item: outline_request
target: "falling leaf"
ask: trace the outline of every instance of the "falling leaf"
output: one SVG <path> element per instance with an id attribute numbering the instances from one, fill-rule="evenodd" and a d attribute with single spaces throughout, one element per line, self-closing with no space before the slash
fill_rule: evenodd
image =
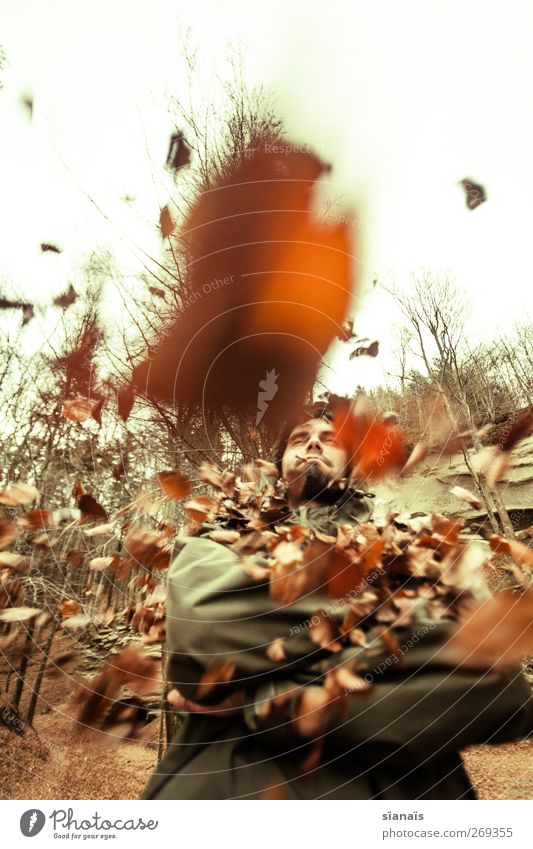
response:
<path id="1" fill-rule="evenodd" d="M 461 662 L 466 666 L 481 667 L 490 666 L 503 667 L 519 663 L 525 655 L 533 655 L 533 590 L 517 593 L 507 588 L 481 603 L 470 605 L 462 620 L 458 623 L 447 645 L 449 650 L 459 657 Z"/>
<path id="2" fill-rule="evenodd" d="M 338 408 L 332 421 L 336 442 L 345 450 L 352 465 L 352 478 L 358 480 L 381 477 L 405 466 L 407 455 L 404 437 L 397 429 L 375 417 L 365 414 L 355 414 L 346 403 Z"/>
<path id="3" fill-rule="evenodd" d="M 147 569 L 166 569 L 169 564 L 172 545 L 165 534 L 152 531 L 144 528 L 132 527 L 128 531 L 123 544 L 124 552 L 135 564 L 143 566 Z"/>
<path id="4" fill-rule="evenodd" d="M 51 243 L 45 242 L 44 242 L 40 244 L 41 252 L 45 253 L 46 252 L 61 253 L 61 249 L 60 249 L 55 245 Z"/>
<path id="5" fill-rule="evenodd" d="M 21 573 L 26 574 L 29 564 L 28 559 L 22 555 L 15 553 L 2 551 L 0 554 L 0 568 L 8 568 Z"/>
<path id="6" fill-rule="evenodd" d="M 270 577 L 270 569 L 259 565 L 251 556 L 240 561 L 240 564 L 245 573 L 254 580 L 268 580 Z"/>
<path id="7" fill-rule="evenodd" d="M 232 497 L 235 486 L 235 475 L 227 470 L 221 471 L 218 467 L 213 464 L 208 462 L 203 462 L 198 469 L 198 479 L 214 487 L 223 491 L 228 497 Z"/>
<path id="8" fill-rule="evenodd" d="M 166 472 L 161 472 L 157 474 L 157 479 L 161 487 L 167 496 L 173 500 L 178 500 L 188 496 L 192 489 L 192 485 L 188 477 L 184 474 L 178 471 L 170 471 Z"/>
<path id="9" fill-rule="evenodd" d="M 35 487 L 31 485 L 23 483 L 10 483 L 5 490 L 0 492 L 0 503 L 10 506 L 19 506 L 28 504 L 40 498 L 39 490 Z"/>
<path id="10" fill-rule="evenodd" d="M 161 289 L 157 287 L 151 286 L 149 286 L 149 292 L 155 296 L 165 300 L 166 298 L 165 292 Z"/>
<path id="11" fill-rule="evenodd" d="M 517 563 L 533 569 L 533 549 L 530 548 L 515 540 L 507 540 L 500 536 L 494 534 L 489 537 L 489 543 L 492 550 L 498 553 L 506 553 Z"/>
<path id="12" fill-rule="evenodd" d="M 37 608 L 21 607 L 16 608 L 9 608 L 0 611 L 0 621 L 7 622 L 19 622 L 28 621 L 36 617 L 43 612 L 42 610 Z"/>
<path id="13" fill-rule="evenodd" d="M 301 736 L 310 738 L 315 736 L 324 732 L 327 722 L 327 711 L 330 701 L 330 696 L 323 687 L 311 685 L 304 688 L 293 714 L 293 720 L 297 731 Z"/>
<path id="14" fill-rule="evenodd" d="M 282 662 L 286 660 L 285 646 L 285 642 L 283 638 L 278 638 L 271 643 L 267 648 L 266 653 L 267 657 L 274 662 Z"/>
<path id="15" fill-rule="evenodd" d="M 478 497 L 468 490 L 459 486 L 455 486 L 450 489 L 450 493 L 460 499 L 466 502 L 474 509 L 480 509 L 482 505 Z"/>
<path id="16" fill-rule="evenodd" d="M 89 569 L 96 571 L 103 571 L 107 568 L 111 566 L 113 562 L 113 555 L 105 557 L 100 557 L 91 559 L 88 564 Z"/>
<path id="17" fill-rule="evenodd" d="M 351 360 L 355 358 L 360 356 L 364 356 L 377 357 L 379 353 L 379 341 L 374 341 L 367 345 L 361 345 L 354 349 L 350 354 L 349 359 Z"/>
<path id="18" fill-rule="evenodd" d="M 6 518 L 0 517 L 0 549 L 4 548 L 10 544 L 16 537 L 19 531 L 15 522 Z"/>
<path id="19" fill-rule="evenodd" d="M 76 300 L 78 296 L 72 284 L 70 284 L 68 290 L 64 293 L 58 296 L 53 299 L 53 304 L 61 308 L 65 309 L 72 305 Z"/>
<path id="20" fill-rule="evenodd" d="M 97 728 L 102 726 L 111 702 L 118 694 L 123 686 L 127 684 L 134 692 L 140 693 L 155 692 L 159 685 L 160 673 L 160 662 L 151 656 L 146 654 L 145 650 L 130 645 L 121 650 L 118 654 L 110 655 L 104 663 L 102 671 L 87 684 L 80 687 L 74 698 L 81 706 L 77 717 L 79 723 Z"/>
<path id="21" fill-rule="evenodd" d="M 266 427 L 283 415 L 292 416 L 314 383 L 319 362 L 332 341 L 352 299 L 356 265 L 353 261 L 352 229 L 347 223 L 319 221 L 313 211 L 316 182 L 330 168 L 311 152 L 301 152 L 285 158 L 265 152 L 261 146 L 246 152 L 212 182 L 209 192 L 200 193 L 180 231 L 188 252 L 188 289 L 209 294 L 196 300 L 185 310 L 179 308 L 162 341 L 132 373 L 132 389 L 145 397 L 187 403 L 206 409 L 249 410 L 254 417 L 258 411 L 260 383 L 268 372 L 280 375 L 277 394 L 269 401 L 262 423 Z M 175 222 L 162 223 L 162 232 L 173 230 Z M 271 274 L 257 275 L 257 268 L 276 269 Z"/>
<path id="22" fill-rule="evenodd" d="M 185 509 L 188 516 L 196 522 L 202 523 L 208 519 L 212 514 L 218 503 L 213 499 L 206 496 L 199 496 L 185 504 Z"/>
<path id="23" fill-rule="evenodd" d="M 229 661 L 225 661 L 208 669 L 202 674 L 196 693 L 196 698 L 199 700 L 205 699 L 219 683 L 228 683 L 233 677 L 236 667 L 236 663 Z"/>
<path id="24" fill-rule="evenodd" d="M 61 627 L 66 630 L 86 629 L 91 623 L 91 618 L 88 614 L 78 613 L 62 620 Z"/>
<path id="25" fill-rule="evenodd" d="M 232 544 L 236 542 L 240 539 L 240 534 L 236 531 L 222 529 L 209 532 L 208 537 L 212 540 L 219 543 L 226 544 Z"/>
<path id="26" fill-rule="evenodd" d="M 341 341 L 350 341 L 355 336 L 354 331 L 354 320 L 350 318 L 342 322 L 341 327 L 337 336 Z"/>
<path id="27" fill-rule="evenodd" d="M 135 395 L 131 386 L 126 386 L 117 393 L 117 402 L 118 412 L 123 421 L 127 421 L 133 407 L 135 400 Z"/>
<path id="28" fill-rule="evenodd" d="M 313 614 L 310 621 L 309 633 L 313 642 L 320 647 L 325 648 L 332 652 L 337 652 L 342 650 L 343 646 L 338 640 L 339 635 L 339 630 L 335 621 L 321 609 Z"/>
<path id="29" fill-rule="evenodd" d="M 75 568 L 81 568 L 84 562 L 85 558 L 85 552 L 78 550 L 71 550 L 67 555 L 67 561 Z"/>
<path id="30" fill-rule="evenodd" d="M 60 615 L 62 619 L 75 615 L 79 612 L 80 608 L 80 604 L 72 599 L 63 599 L 60 604 L 59 609 Z"/>
<path id="31" fill-rule="evenodd" d="M 83 493 L 77 500 L 77 505 L 81 513 L 81 522 L 83 523 L 98 520 L 102 520 L 107 521 L 108 515 L 104 508 L 102 507 L 90 493 Z"/>
<path id="32" fill-rule="evenodd" d="M 45 510 L 35 509 L 24 514 L 17 519 L 17 524 L 27 530 L 36 530 L 45 528 L 51 524 L 51 516 L 49 511 Z"/>
<path id="33" fill-rule="evenodd" d="M 475 182 L 469 178 L 463 178 L 460 182 L 465 192 L 466 203 L 469 210 L 473 210 L 486 201 L 487 197 L 484 187 L 480 184 Z"/>
<path id="34" fill-rule="evenodd" d="M 164 206 L 160 212 L 160 227 L 163 238 L 168 238 L 174 231 L 176 227 L 176 224 L 173 220 L 169 210 L 167 206 Z"/>
<path id="35" fill-rule="evenodd" d="M 182 133 L 178 131 L 178 132 L 172 134 L 170 141 L 166 164 L 172 170 L 177 171 L 189 164 L 191 153 L 190 149 Z"/>
<path id="36" fill-rule="evenodd" d="M 428 454 L 429 446 L 425 440 L 420 440 L 414 447 L 405 464 L 400 472 L 400 477 L 406 477 L 425 459 Z"/>
<path id="37" fill-rule="evenodd" d="M 62 414 L 67 419 L 74 422 L 81 423 L 90 418 L 94 418 L 97 422 L 101 424 L 101 412 L 104 401 L 103 398 L 96 403 L 92 401 L 82 398 L 74 398 L 64 402 Z"/>

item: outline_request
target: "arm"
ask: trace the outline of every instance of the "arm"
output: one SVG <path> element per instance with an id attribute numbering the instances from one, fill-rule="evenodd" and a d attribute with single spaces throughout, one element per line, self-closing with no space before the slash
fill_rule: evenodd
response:
<path id="1" fill-rule="evenodd" d="M 451 624 L 442 622 L 419 644 L 406 651 L 401 662 L 386 663 L 386 658 L 376 656 L 370 669 L 365 668 L 366 659 L 360 654 L 360 674 L 373 684 L 368 694 L 348 693 L 314 710 L 308 706 L 313 700 L 303 698 L 293 689 L 293 695 L 280 710 L 274 710 L 261 719 L 258 710 L 245 709 L 245 718 L 250 728 L 268 736 L 270 746 L 286 745 L 289 737 L 297 741 L 299 729 L 313 727 L 314 731 L 303 736 L 324 736 L 325 745 L 337 750 L 355 749 L 359 757 L 373 761 L 379 752 L 405 765 L 419 764 L 427 759 L 443 757 L 475 743 L 501 743 L 527 736 L 533 732 L 533 697 L 529 686 L 519 667 L 503 670 L 468 670 L 448 663 L 444 649 Z M 354 652 L 348 650 L 335 658 L 337 663 L 353 659 Z"/>
<path id="2" fill-rule="evenodd" d="M 329 653 L 313 644 L 306 630 L 301 630 L 298 626 L 320 606 L 317 601 L 302 600 L 292 605 L 281 605 L 270 597 L 268 580 L 258 581 L 248 576 L 239 563 L 238 557 L 230 548 L 202 537 L 195 537 L 188 540 L 169 568 L 167 603 L 167 643 L 169 654 L 167 677 L 186 699 L 215 703 L 232 691 L 241 690 L 252 691 L 270 676 L 283 677 L 296 676 L 296 680 L 306 680 L 306 670 Z M 197 688 L 204 671 L 227 661 L 235 664 L 235 672 L 230 682 L 222 687 L 215 687 L 206 699 L 198 699 Z M 280 663 L 267 657 L 267 648 L 272 641 L 281 637 L 286 638 L 286 661 Z"/>

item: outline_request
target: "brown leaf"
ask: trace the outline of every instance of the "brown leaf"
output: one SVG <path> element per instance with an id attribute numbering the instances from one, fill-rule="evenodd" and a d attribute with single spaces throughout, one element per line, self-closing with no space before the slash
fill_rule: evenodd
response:
<path id="1" fill-rule="evenodd" d="M 9 552 L 0 552 L 0 568 L 8 568 L 14 571 L 26 574 L 30 564 L 27 558 L 20 554 Z"/>
<path id="2" fill-rule="evenodd" d="M 101 727 L 113 700 L 118 694 L 122 686 L 127 684 L 135 692 L 140 693 L 155 692 L 159 686 L 160 664 L 154 657 L 147 655 L 143 649 L 130 645 L 121 650 L 118 654 L 111 655 L 104 663 L 102 671 L 89 682 L 78 690 L 74 700 L 82 704 L 78 714 L 78 722 L 97 728 Z"/>
<path id="3" fill-rule="evenodd" d="M 294 723 L 298 733 L 304 737 L 313 737 L 324 732 L 327 724 L 327 709 L 330 702 L 330 697 L 326 690 L 320 686 L 311 685 L 304 687 L 296 708 L 294 712 Z"/>
<path id="4" fill-rule="evenodd" d="M 19 506 L 28 504 L 40 498 L 39 490 L 35 487 L 31 485 L 23 483 L 10 483 L 5 490 L 0 492 L 0 503 L 10 506 Z"/>
<path id="5" fill-rule="evenodd" d="M 232 544 L 236 542 L 240 539 L 240 535 L 238 531 L 221 529 L 209 532 L 208 537 L 212 540 L 219 543 L 226 544 Z"/>
<path id="6" fill-rule="evenodd" d="M 475 182 L 469 178 L 463 178 L 460 182 L 465 192 L 466 204 L 469 210 L 473 210 L 483 203 L 486 202 L 487 198 L 486 192 L 484 188 L 481 184 Z"/>
<path id="7" fill-rule="evenodd" d="M 405 467 L 407 456 L 405 438 L 400 431 L 376 417 L 368 414 L 354 414 L 352 405 L 338 404 L 332 423 L 336 441 L 347 453 L 352 462 L 352 479 L 357 480 L 364 480 L 369 477 L 375 479 Z"/>
<path id="8" fill-rule="evenodd" d="M 141 565 L 148 569 L 166 569 L 169 564 L 172 545 L 165 534 L 138 527 L 132 527 L 128 531 L 123 545 L 123 549 L 127 556 L 136 564 Z"/>
<path id="9" fill-rule="evenodd" d="M 88 564 L 89 569 L 100 572 L 111 566 L 113 562 L 113 555 L 109 556 L 101 557 L 91 559 Z"/>
<path id="10" fill-rule="evenodd" d="M 10 544 L 16 537 L 19 531 L 16 523 L 9 519 L 0 516 L 0 549 L 4 548 Z"/>
<path id="11" fill-rule="evenodd" d="M 173 220 L 167 205 L 165 205 L 160 212 L 160 225 L 161 233 L 163 238 L 168 238 L 174 231 L 176 227 L 176 224 Z"/>
<path id="12" fill-rule="evenodd" d="M 188 516 L 196 522 L 201 523 L 209 519 L 212 515 L 217 506 L 217 500 L 205 496 L 199 496 L 194 499 L 189 501 L 185 505 L 185 509 Z"/>
<path id="13" fill-rule="evenodd" d="M 235 672 L 236 664 L 230 661 L 225 661 L 206 670 L 202 675 L 196 693 L 196 698 L 200 700 L 208 696 L 217 685 L 221 683 L 226 683 L 231 680 Z"/>
<path id="14" fill-rule="evenodd" d="M 211 183 L 209 192 L 200 192 L 181 230 L 187 249 L 190 292 L 209 290 L 209 296 L 196 299 L 186 310 L 179 310 L 161 345 L 133 372 L 135 389 L 149 397 L 188 402 L 204 409 L 224 407 L 231 411 L 246 408 L 255 415 L 265 412 L 263 421 L 277 421 L 280 414 L 292 415 L 314 382 L 318 365 L 345 316 L 352 296 L 354 269 L 351 229 L 346 223 L 318 221 L 313 211 L 315 182 L 329 167 L 310 152 L 295 152 L 289 157 L 264 152 L 262 145 L 255 145 L 240 156 Z M 265 378 L 268 374 L 284 374 L 276 390 Z M 275 269 L 270 274 L 258 275 L 257 268 Z M 162 229 L 166 235 L 173 226 L 162 223 Z"/>
<path id="15" fill-rule="evenodd" d="M 208 462 L 203 462 L 198 469 L 198 476 L 200 480 L 211 485 L 216 488 L 224 492 L 228 497 L 232 497 L 235 486 L 235 475 L 227 470 L 221 471 L 218 467 L 213 464 Z"/>
<path id="16" fill-rule="evenodd" d="M 269 579 L 271 570 L 262 566 L 255 562 L 253 557 L 249 557 L 240 561 L 240 565 L 246 573 L 250 577 L 254 580 L 265 580 Z"/>
<path id="17" fill-rule="evenodd" d="M 405 464 L 401 470 L 399 476 L 403 478 L 407 476 L 425 459 L 428 454 L 429 447 L 425 440 L 420 440 L 414 447 Z"/>
<path id="18" fill-rule="evenodd" d="M 266 653 L 267 657 L 274 662 L 282 662 L 286 660 L 285 646 L 285 642 L 283 638 L 278 638 L 271 643 L 267 648 Z"/>
<path id="19" fill-rule="evenodd" d="M 468 490 L 459 486 L 455 486 L 450 489 L 450 494 L 454 495 L 459 499 L 464 501 L 470 505 L 474 509 L 480 509 L 482 505 L 478 497 Z"/>
<path id="20" fill-rule="evenodd" d="M 53 304 L 61 308 L 65 309 L 74 303 L 78 296 L 72 284 L 70 284 L 68 290 L 60 295 L 55 297 L 53 300 Z"/>
<path id="21" fill-rule="evenodd" d="M 70 599 L 63 599 L 60 604 L 59 608 L 60 616 L 64 619 L 68 617 L 76 615 L 80 611 L 80 607 L 79 603 L 74 600 Z"/>
<path id="22" fill-rule="evenodd" d="M 50 513 L 49 511 L 36 509 L 28 512 L 19 517 L 17 521 L 18 524 L 25 529 L 31 531 L 45 528 L 51 524 Z"/>
<path id="23" fill-rule="evenodd" d="M 20 622 L 27 621 L 36 617 L 43 612 L 42 610 L 37 608 L 21 607 L 12 607 L 0 611 L 0 621 L 7 622 Z"/>
<path id="24" fill-rule="evenodd" d="M 72 566 L 74 568 L 78 569 L 83 565 L 85 557 L 85 552 L 78 550 L 71 550 L 67 555 L 66 559 Z"/>
<path id="25" fill-rule="evenodd" d="M 322 610 L 318 610 L 312 616 L 310 621 L 309 632 L 311 638 L 314 643 L 320 647 L 325 648 L 332 652 L 337 652 L 342 650 L 342 644 L 336 639 L 340 636 L 338 627 L 336 622 Z"/>
<path id="26" fill-rule="evenodd" d="M 509 588 L 498 593 L 482 603 L 471 605 L 467 613 L 457 625 L 454 633 L 449 641 L 448 646 L 454 657 L 458 657 L 463 664 L 469 666 L 492 666 L 503 667 L 519 663 L 524 656 L 533 654 L 533 589 L 518 594 Z"/>
<path id="27" fill-rule="evenodd" d="M 106 511 L 96 500 L 90 493 L 81 494 L 77 501 L 77 505 L 82 515 L 80 521 L 82 523 L 98 520 L 102 520 L 107 521 L 109 517 Z"/>
<path id="28" fill-rule="evenodd" d="M 186 475 L 178 471 L 169 471 L 165 472 L 161 472 L 157 474 L 157 479 L 166 496 L 173 500 L 178 500 L 188 496 L 192 489 L 192 484 Z"/>
<path id="29" fill-rule="evenodd" d="M 65 418 L 73 422 L 81 423 L 92 417 L 93 403 L 84 398 L 74 398 L 64 402 L 62 413 Z"/>
<path id="30" fill-rule="evenodd" d="M 507 540 L 500 536 L 494 534 L 489 537 L 490 548 L 497 553 L 506 553 L 517 563 L 533 569 L 533 549 L 526 546 L 521 543 L 514 540 Z"/>

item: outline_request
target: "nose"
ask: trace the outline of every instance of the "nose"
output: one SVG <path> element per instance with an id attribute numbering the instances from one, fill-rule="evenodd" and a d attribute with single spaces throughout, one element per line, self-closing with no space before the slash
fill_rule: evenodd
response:
<path id="1" fill-rule="evenodd" d="M 323 449 L 318 435 L 310 434 L 306 447 L 306 453 L 323 453 Z"/>

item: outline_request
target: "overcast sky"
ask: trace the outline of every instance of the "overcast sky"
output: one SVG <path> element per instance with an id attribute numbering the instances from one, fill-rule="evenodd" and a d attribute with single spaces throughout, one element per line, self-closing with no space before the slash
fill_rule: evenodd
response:
<path id="1" fill-rule="evenodd" d="M 229 38 L 239 38 L 246 47 L 249 79 L 272 87 L 291 138 L 312 145 L 334 165 L 329 190 L 358 214 L 359 292 L 368 292 L 355 317 L 358 332 L 386 341 L 396 316 L 386 295 L 371 280 L 407 280 L 411 269 L 422 266 L 451 269 L 473 304 L 472 331 L 475 338 L 488 336 L 533 313 L 530 252 L 533 130 L 532 71 L 533 5 L 527 0 L 502 3 L 483 0 L 376 0 L 372 3 L 346 0 L 251 3 L 247 0 L 131 3 L 120 0 L 3 0 L 0 13 L 0 41 L 8 60 L 0 96 L 0 220 L 0 279 L 11 280 L 19 296 L 45 303 L 75 280 L 81 256 L 106 243 L 126 271 L 137 272 L 139 247 L 153 253 L 159 248 L 158 212 L 172 186 L 163 168 L 172 124 L 167 111 L 168 95 L 183 93 L 184 81 L 179 62 L 180 31 L 189 25 L 205 66 L 222 62 Z M 356 382 L 372 384 L 383 375 L 379 360 L 345 367 L 344 358 L 336 361 L 338 379 L 331 388 L 349 391 Z M 470 213 L 457 182 L 466 175 L 484 183 L 489 201 Z M 61 256 L 40 253 L 40 242 L 53 241 L 63 248 Z M 32 122 L 19 99 L 26 93 L 34 98 Z M 96 200 L 108 221 L 87 198 Z"/>

